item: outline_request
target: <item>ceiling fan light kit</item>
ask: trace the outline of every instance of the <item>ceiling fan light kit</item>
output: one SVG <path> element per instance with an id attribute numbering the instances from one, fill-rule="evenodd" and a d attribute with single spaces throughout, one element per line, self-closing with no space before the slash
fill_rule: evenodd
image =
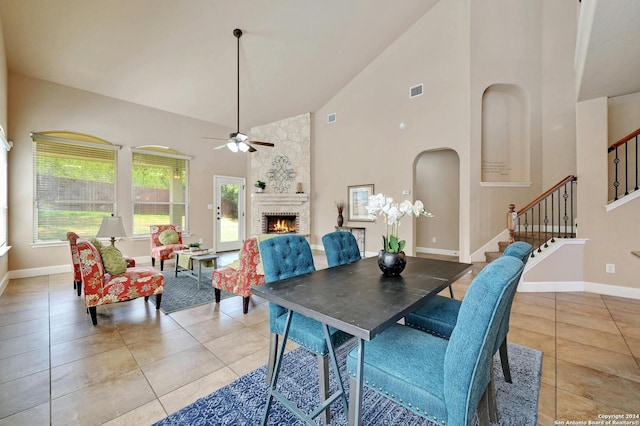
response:
<path id="1" fill-rule="evenodd" d="M 229 135 L 228 141 L 226 144 L 219 146 L 213 149 L 218 149 L 226 147 L 231 151 L 235 153 L 240 152 L 255 152 L 256 150 L 251 144 L 273 147 L 273 143 L 257 141 L 250 141 L 247 135 L 240 132 L 240 117 L 239 119 L 240 111 L 240 45 L 239 46 L 240 38 L 243 34 L 240 29 L 234 29 L 233 34 L 237 39 L 237 131 Z M 209 139 L 221 139 L 219 138 L 206 138 Z"/>

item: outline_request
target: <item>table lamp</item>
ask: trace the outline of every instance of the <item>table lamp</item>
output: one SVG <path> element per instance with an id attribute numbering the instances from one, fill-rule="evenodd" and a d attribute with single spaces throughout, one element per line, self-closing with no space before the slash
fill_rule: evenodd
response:
<path id="1" fill-rule="evenodd" d="M 123 224 L 121 216 L 116 216 L 112 215 L 108 217 L 104 217 L 102 223 L 98 232 L 96 236 L 98 238 L 110 238 L 111 244 L 114 247 L 115 239 L 118 238 L 127 237 Z"/>

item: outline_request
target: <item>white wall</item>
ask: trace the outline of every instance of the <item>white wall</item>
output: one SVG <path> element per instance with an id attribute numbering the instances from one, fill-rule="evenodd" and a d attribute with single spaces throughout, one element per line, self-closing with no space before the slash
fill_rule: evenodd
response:
<path id="1" fill-rule="evenodd" d="M 0 21 L 0 125 L 8 132 L 7 114 L 8 110 L 8 78 L 6 56 L 2 27 L 2 23 Z M 9 254 L 7 253 L 0 257 L 0 288 L 2 287 L 2 283 L 8 272 L 8 262 Z M 9 228 L 9 239 L 11 230 Z"/>
<path id="2" fill-rule="evenodd" d="M 190 229 L 193 235 L 187 241 L 203 238 L 207 246 L 212 247 L 213 223 L 213 210 L 208 210 L 207 205 L 213 203 L 213 174 L 246 177 L 247 155 L 234 154 L 227 150 L 213 150 L 214 142 L 202 139 L 201 136 L 227 135 L 231 129 L 99 95 L 15 74 L 9 74 L 10 137 L 16 143 L 9 156 L 10 244 L 14 246 L 10 252 L 9 270 L 13 271 L 59 265 L 70 265 L 69 244 L 65 241 L 54 247 L 36 247 L 31 244 L 33 240 L 32 227 L 33 223 L 32 142 L 29 132 L 51 130 L 66 130 L 89 134 L 123 146 L 118 155 L 118 206 L 127 230 L 131 230 L 131 147 L 153 144 L 166 146 L 193 157 L 190 166 Z M 149 256 L 149 242 L 146 238 L 141 240 L 125 240 L 118 243 L 118 248 L 131 257 Z M 71 222 L 68 229 L 73 230 Z"/>
<path id="3" fill-rule="evenodd" d="M 413 163 L 426 150 L 450 148 L 460 155 L 461 184 L 458 190 L 461 202 L 460 233 L 468 236 L 469 165 L 468 148 L 468 108 L 469 88 L 468 15 L 465 2 L 442 0 L 314 115 L 312 154 L 312 194 L 313 199 L 312 232 L 315 244 L 321 244 L 320 237 L 334 228 L 336 214 L 335 201 L 346 200 L 348 185 L 375 184 L 375 193 L 382 192 L 400 200 L 404 189 L 414 190 Z M 384 231 L 383 223 L 347 222 L 345 217 L 345 225 L 367 227 L 367 251 L 376 252 L 381 248 L 380 236 Z M 414 223 L 409 220 L 402 222 L 399 237 L 407 240 L 406 253 L 415 253 Z M 424 95 L 409 100 L 409 87 L 424 82 Z M 327 125 L 327 114 L 336 112 L 338 117 L 335 123 Z M 428 210 L 438 209 L 438 205 L 430 205 L 430 200 L 424 200 Z M 399 129 L 400 122 L 406 123 L 406 130 Z"/>

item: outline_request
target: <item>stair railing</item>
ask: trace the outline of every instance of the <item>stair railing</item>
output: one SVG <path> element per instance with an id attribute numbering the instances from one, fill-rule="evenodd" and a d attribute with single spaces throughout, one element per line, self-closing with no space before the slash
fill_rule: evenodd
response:
<path id="1" fill-rule="evenodd" d="M 509 241 L 521 240 L 529 242 L 534 248 L 530 257 L 535 257 L 535 251 L 539 253 L 551 243 L 555 242 L 555 238 L 575 238 L 577 206 L 575 198 L 577 181 L 577 176 L 569 175 L 553 186 L 517 212 L 514 204 L 510 204 L 507 216 L 507 227 L 509 231 Z"/>
<path id="2" fill-rule="evenodd" d="M 609 160 L 613 167 L 613 201 L 615 201 L 631 192 L 638 190 L 638 140 L 640 133 L 640 128 L 611 145 L 608 149 Z M 620 186 L 624 186 L 624 194 L 619 197 Z M 632 191 L 628 190 L 631 184 L 632 186 L 635 179 L 635 186 Z"/>

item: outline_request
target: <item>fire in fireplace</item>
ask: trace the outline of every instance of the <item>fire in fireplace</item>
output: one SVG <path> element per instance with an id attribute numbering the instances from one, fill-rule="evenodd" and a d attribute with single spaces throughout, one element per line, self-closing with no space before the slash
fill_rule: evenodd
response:
<path id="1" fill-rule="evenodd" d="M 270 233 L 297 233 L 298 225 L 299 216 L 294 213 L 289 214 L 287 213 L 281 213 L 271 214 L 263 213 L 263 233 L 269 234 Z"/>

